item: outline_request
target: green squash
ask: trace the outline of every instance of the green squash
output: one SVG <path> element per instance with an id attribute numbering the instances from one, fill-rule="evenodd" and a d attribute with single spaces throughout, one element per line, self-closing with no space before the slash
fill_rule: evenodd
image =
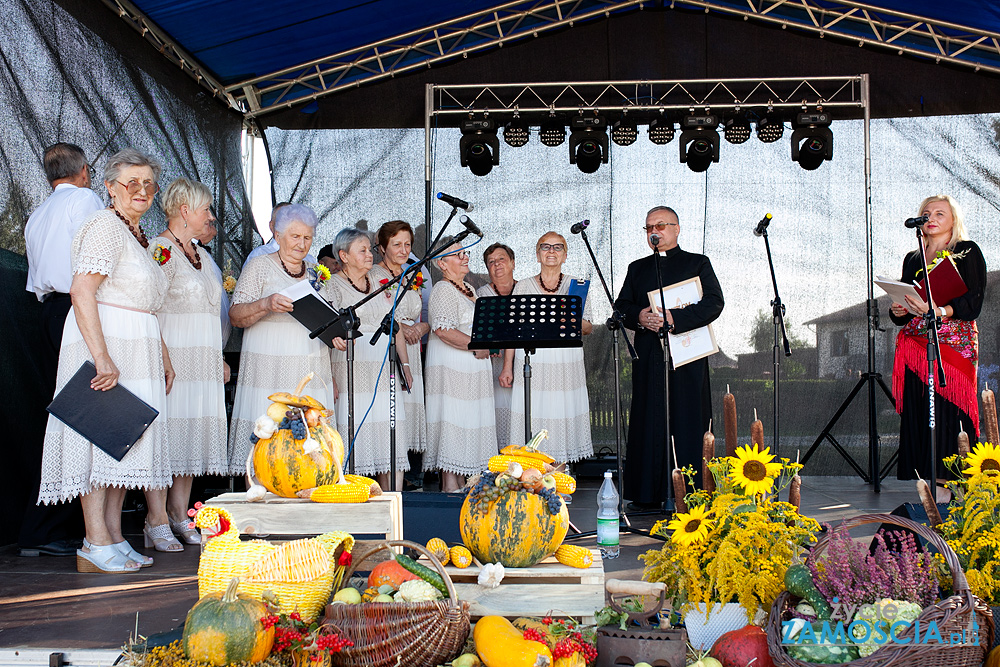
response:
<path id="1" fill-rule="evenodd" d="M 239 662 L 255 663 L 266 659 L 270 654 L 274 639 L 274 627 L 265 628 L 261 620 L 268 612 L 262 601 L 238 594 L 239 577 L 233 577 L 225 592 L 206 595 L 197 602 L 188 613 L 183 632 L 182 645 L 187 658 L 219 667 Z"/>

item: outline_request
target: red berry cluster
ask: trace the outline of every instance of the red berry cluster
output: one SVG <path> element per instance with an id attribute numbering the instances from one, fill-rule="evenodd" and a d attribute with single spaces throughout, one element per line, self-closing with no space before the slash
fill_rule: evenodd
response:
<path id="1" fill-rule="evenodd" d="M 581 633 L 577 632 L 570 636 L 557 642 L 552 652 L 553 657 L 557 659 L 570 657 L 575 653 L 581 653 L 587 663 L 594 662 L 597 658 L 597 648 L 583 640 Z"/>
<path id="2" fill-rule="evenodd" d="M 276 615 L 268 615 L 261 618 L 261 622 L 265 630 L 277 625 L 280 621 L 280 617 Z"/>
<path id="3" fill-rule="evenodd" d="M 354 646 L 352 641 L 340 637 L 328 626 L 317 625 L 315 622 L 308 627 L 297 611 L 286 616 L 278 615 L 268 615 L 261 618 L 261 622 L 265 629 L 274 627 L 274 639 L 273 650 L 282 651 L 287 649 L 334 653 L 339 652 L 344 648 Z M 318 656 L 314 654 L 310 659 L 319 660 Z"/>
<path id="4" fill-rule="evenodd" d="M 540 631 L 534 628 L 528 628 L 523 631 L 523 638 L 526 640 L 539 642 L 545 644 L 547 643 L 546 638 Z"/>
<path id="5" fill-rule="evenodd" d="M 333 653 L 338 652 L 345 648 L 354 646 L 353 642 L 347 638 L 342 638 L 335 634 L 320 635 L 316 640 L 316 644 L 319 649 Z"/>

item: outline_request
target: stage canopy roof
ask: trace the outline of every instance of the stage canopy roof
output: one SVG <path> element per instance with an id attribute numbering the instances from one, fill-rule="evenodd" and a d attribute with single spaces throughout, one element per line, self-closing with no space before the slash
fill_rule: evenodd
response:
<path id="1" fill-rule="evenodd" d="M 132 23 L 165 55 L 209 87 L 219 100 L 268 125 L 288 128 L 357 127 L 414 127 L 422 124 L 423 84 L 714 78 L 872 74 L 873 116 L 908 116 L 1000 111 L 1000 96 L 994 91 L 1000 74 L 1000 5 L 976 0 L 876 0 L 866 3 L 807 0 L 517 0 L 499 5 L 495 0 L 377 0 L 342 2 L 316 0 L 103 0 L 122 19 Z"/>

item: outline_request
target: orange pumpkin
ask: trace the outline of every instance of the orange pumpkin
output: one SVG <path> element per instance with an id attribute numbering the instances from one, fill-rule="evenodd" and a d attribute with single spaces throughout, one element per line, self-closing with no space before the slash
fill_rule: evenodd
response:
<path id="1" fill-rule="evenodd" d="M 320 443 L 322 450 L 310 456 L 303 452 L 302 441 L 295 440 L 290 429 L 277 430 L 271 438 L 259 440 L 255 447 L 253 461 L 255 476 L 266 489 L 279 496 L 293 498 L 298 491 L 336 483 L 338 479 L 338 467 L 336 461 L 343 461 L 344 449 L 342 440 L 338 432 L 325 423 L 321 423 L 309 429 L 310 436 Z"/>
<path id="2" fill-rule="evenodd" d="M 568 510 L 560 499 L 560 513 L 552 515 L 548 512 L 546 500 L 536 494 L 526 491 L 505 492 L 498 500 L 489 503 L 485 513 L 472 509 L 467 495 L 460 512 L 460 531 L 465 545 L 481 563 L 500 563 L 507 567 L 530 567 L 555 552 L 561 544 L 569 529 Z"/>
<path id="3" fill-rule="evenodd" d="M 390 559 L 375 566 L 369 576 L 367 581 L 368 587 L 372 587 L 377 588 L 385 584 L 391 585 L 394 589 L 398 589 L 401 584 L 405 581 L 419 579 L 416 575 L 410 572 L 397 563 L 394 559 Z"/>

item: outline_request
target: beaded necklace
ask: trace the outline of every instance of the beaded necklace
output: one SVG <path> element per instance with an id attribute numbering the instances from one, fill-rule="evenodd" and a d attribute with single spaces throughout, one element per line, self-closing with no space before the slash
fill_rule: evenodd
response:
<path id="1" fill-rule="evenodd" d="M 169 227 L 167 229 L 180 247 L 184 255 L 195 269 L 200 271 L 202 266 L 198 253 L 196 248 L 192 248 L 195 256 L 194 260 L 189 256 L 186 249 L 183 244 Z"/>
<path id="2" fill-rule="evenodd" d="M 306 271 L 306 267 L 305 260 L 301 261 L 301 269 L 298 273 L 294 273 L 294 274 L 287 269 L 279 254 L 278 258 L 279 264 L 285 273 L 290 277 L 294 279 L 298 279 L 304 276 Z"/>
<path id="3" fill-rule="evenodd" d="M 472 299 L 474 295 L 473 291 L 465 285 L 464 280 L 462 284 L 457 283 L 449 278 L 446 278 L 458 291 L 468 298 Z"/>
<path id="4" fill-rule="evenodd" d="M 120 212 L 112 205 L 107 208 L 113 211 L 120 220 L 125 223 L 129 230 L 138 242 L 144 249 L 148 249 L 149 243 L 142 229 L 137 224 L 137 229 L 133 228 L 132 223 Z"/>
<path id="5" fill-rule="evenodd" d="M 364 294 L 368 294 L 370 290 L 370 282 L 367 272 L 365 275 L 365 289 L 361 290 L 353 281 L 347 273 L 346 271 L 342 271 L 343 274 L 353 288 L 360 293 Z"/>
<path id="6" fill-rule="evenodd" d="M 538 275 L 538 280 L 539 284 L 543 290 L 549 293 L 556 293 L 559 289 L 563 280 L 563 273 L 560 272 L 559 278 L 557 284 L 554 289 L 549 289 L 543 282 L 541 274 Z"/>

